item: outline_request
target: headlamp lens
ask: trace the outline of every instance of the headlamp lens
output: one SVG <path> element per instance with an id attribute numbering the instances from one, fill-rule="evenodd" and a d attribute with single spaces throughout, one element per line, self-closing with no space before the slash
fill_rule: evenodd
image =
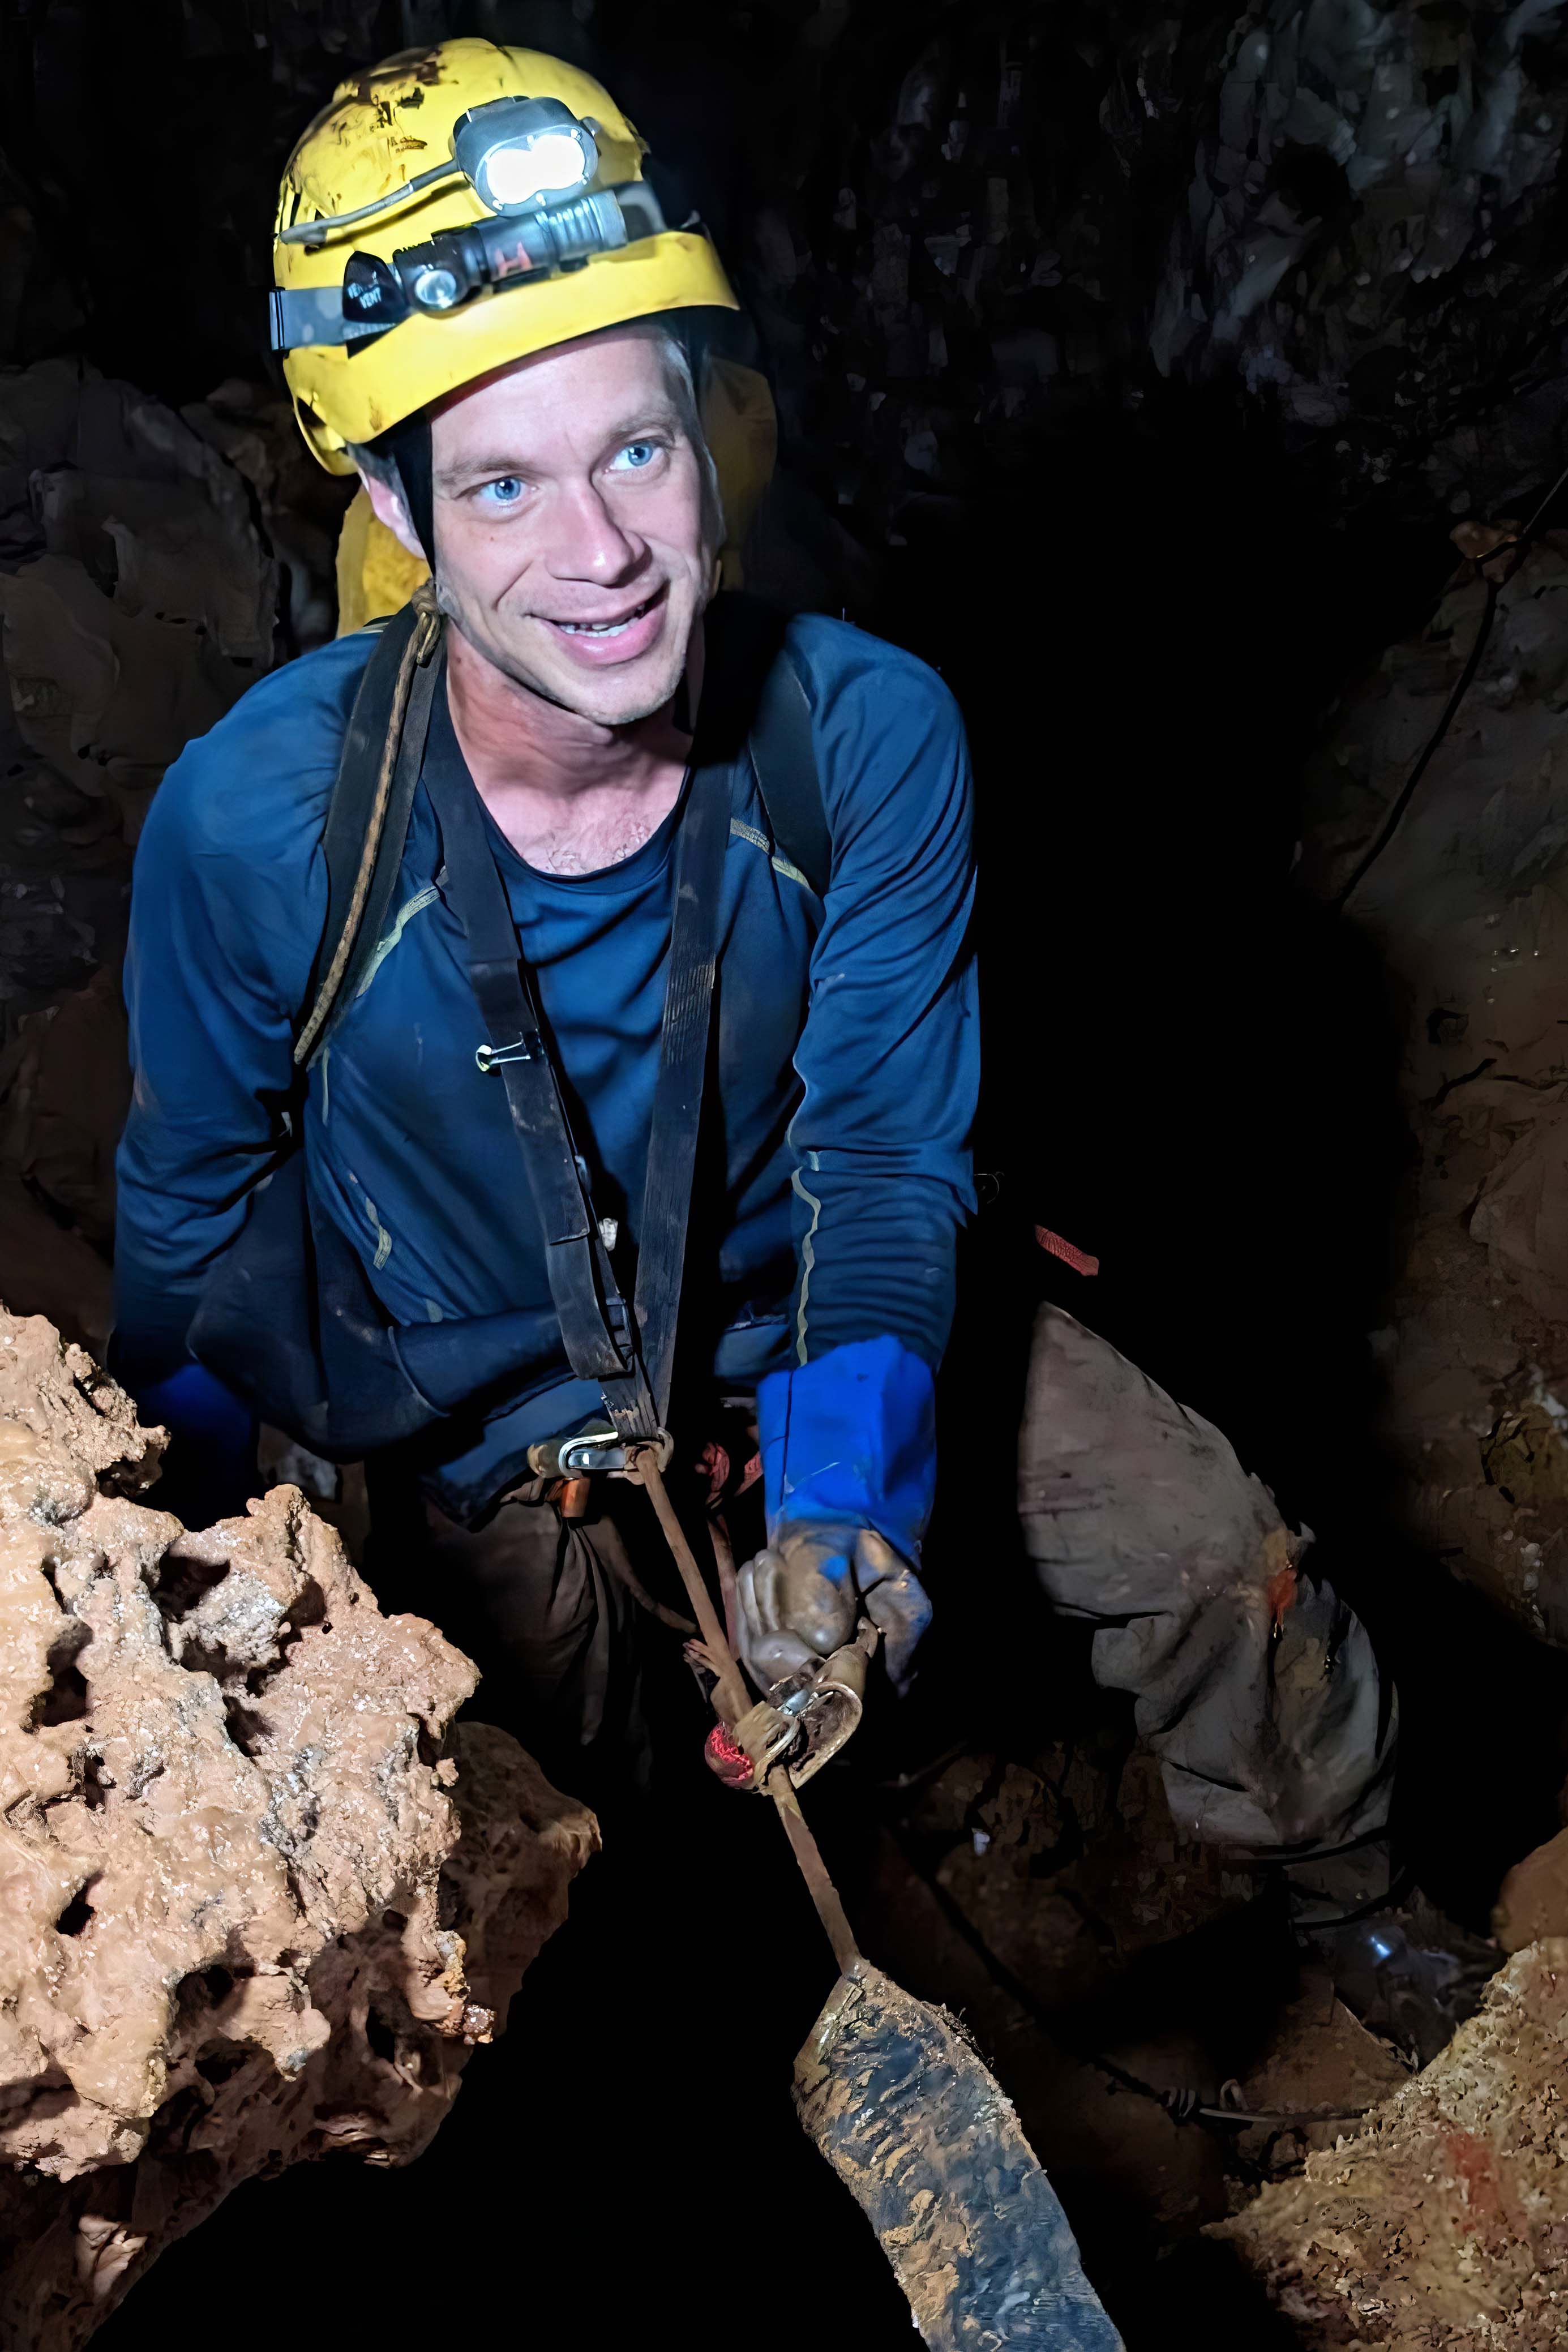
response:
<path id="1" fill-rule="evenodd" d="M 535 135 L 522 142 L 501 144 L 485 155 L 477 184 L 481 197 L 492 209 L 504 210 L 521 205 L 541 195 L 566 191 L 581 185 L 591 174 L 595 164 L 584 154 L 584 140 L 578 131 L 550 130 Z"/>
<path id="2" fill-rule="evenodd" d="M 579 189 L 591 180 L 598 167 L 598 150 L 591 127 L 578 121 L 565 105 L 554 100 L 502 99 L 472 110 L 454 126 L 453 154 L 483 204 L 493 213 L 523 211 L 543 198 Z"/>

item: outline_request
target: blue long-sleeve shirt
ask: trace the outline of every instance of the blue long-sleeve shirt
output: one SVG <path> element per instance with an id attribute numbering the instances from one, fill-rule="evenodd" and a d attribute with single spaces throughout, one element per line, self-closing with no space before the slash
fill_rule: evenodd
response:
<path id="1" fill-rule="evenodd" d="M 952 1320 L 955 1230 L 972 1202 L 967 1142 L 979 1062 L 968 929 L 973 891 L 968 761 L 962 722 L 942 681 L 910 655 L 843 625 L 809 615 L 789 625 L 805 681 L 835 866 L 823 900 L 775 854 L 749 761 L 736 761 L 721 904 L 716 1058 L 710 1104 L 716 1189 L 694 1209 L 688 1260 L 694 1285 L 718 1298 L 716 1371 L 734 1386 L 784 1367 L 832 1385 L 832 1351 L 882 1337 L 929 1367 L 939 1360 Z M 119 1158 L 118 1325 L 121 1351 L 146 1365 L 178 1362 L 205 1276 L 241 1228 L 250 1191 L 284 1146 L 293 1047 L 327 911 L 322 832 L 349 710 L 374 637 L 362 632 L 301 658 L 261 682 L 165 776 L 137 853 L 126 982 L 136 1088 Z M 475 1066 L 483 1024 L 467 977 L 462 929 L 444 893 L 437 821 L 421 788 L 391 915 L 370 971 L 311 1075 L 302 1124 L 311 1182 L 392 1319 L 403 1325 L 549 1305 L 543 1254 L 500 1081 Z M 596 874 L 555 877 L 531 869 L 493 827 L 492 841 L 562 1072 L 575 1139 L 588 1161 L 596 1209 L 636 1232 L 659 1045 L 679 808 L 634 856 Z M 468 1502 L 519 1475 L 529 1442 L 574 1426 L 599 1403 L 591 1384 L 564 1379 L 464 1429 L 435 1484 Z M 461 761 L 448 714 L 438 696 L 426 760 Z M 902 1396 L 909 1384 L 860 1382 L 852 1393 Z M 873 1493 L 862 1516 L 900 1539 Z"/>

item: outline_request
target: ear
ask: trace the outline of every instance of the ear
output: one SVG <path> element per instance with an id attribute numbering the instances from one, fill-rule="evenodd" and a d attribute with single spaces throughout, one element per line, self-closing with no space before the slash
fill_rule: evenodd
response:
<path id="1" fill-rule="evenodd" d="M 402 497 L 384 481 L 362 472 L 361 478 L 377 520 L 390 531 L 411 556 L 423 563 L 426 560 Z"/>

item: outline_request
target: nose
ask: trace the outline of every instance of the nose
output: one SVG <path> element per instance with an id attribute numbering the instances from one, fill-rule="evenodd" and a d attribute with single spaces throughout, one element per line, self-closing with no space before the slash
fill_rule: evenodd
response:
<path id="1" fill-rule="evenodd" d="M 606 501 L 591 480 L 562 486 L 552 517 L 547 563 L 552 576 L 563 582 L 585 582 L 601 587 L 620 584 L 635 574 L 647 558 L 647 541 L 619 523 Z"/>

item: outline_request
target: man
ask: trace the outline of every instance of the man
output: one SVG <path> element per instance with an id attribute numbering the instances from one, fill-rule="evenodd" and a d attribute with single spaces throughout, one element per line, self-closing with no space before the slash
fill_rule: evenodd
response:
<path id="1" fill-rule="evenodd" d="M 435 573 L 445 665 L 415 617 L 350 635 L 268 678 L 169 772 L 139 851 L 127 979 L 137 1089 L 120 1158 L 117 1361 L 149 1416 L 170 1423 L 187 1517 L 232 1509 L 254 1483 L 253 1410 L 367 1465 L 374 1520 L 367 1566 L 383 1601 L 437 1614 L 552 1770 L 569 1780 L 641 1749 L 637 1629 L 647 1620 L 651 1517 L 626 1487 L 572 1475 L 558 1442 L 599 1424 L 596 1463 L 669 1412 L 679 1454 L 743 1471 L 759 1425 L 769 1544 L 738 1580 L 737 1631 L 760 1688 L 813 1669 L 871 1620 L 901 1684 L 929 1613 L 916 1571 L 933 1487 L 932 1375 L 948 1337 L 976 1076 L 968 761 L 952 699 L 921 663 L 841 624 L 802 617 L 760 666 L 717 583 L 753 493 L 766 396 L 714 343 L 734 299 L 700 226 L 667 223 L 635 132 L 597 83 L 546 58 L 463 39 L 346 82 L 290 160 L 279 205 L 275 331 L 304 436 L 325 466 L 360 473 L 381 525 Z M 1185 1831 L 1290 1868 L 1298 1916 L 1379 1971 L 1378 1999 L 1417 2004 L 1423 2052 L 1451 2025 L 1458 1981 L 1421 1920 L 1384 1933 L 1396 1895 L 1384 1836 L 1395 1725 L 1369 1641 L 1222 1439 L 1066 1315 L 1038 1322 L 1023 1435 L 1025 1543 L 1056 1606 L 1100 1621 L 1096 1672 L 1131 1694 Z M 822 870 L 784 833 L 775 758 L 781 677 L 794 800 L 815 798 Z M 689 883 L 689 852 L 718 809 L 712 887 Z M 700 900 L 713 936 L 695 946 L 680 909 Z M 504 934 L 490 954 L 480 891 Z"/>
<path id="2" fill-rule="evenodd" d="M 915 1572 L 932 1485 L 932 1374 L 948 1336 L 976 1076 L 969 771 L 961 720 L 941 681 L 911 657 L 836 622 L 799 619 L 758 687 L 714 601 L 728 517 L 710 425 L 727 376 L 696 333 L 735 303 L 700 227 L 668 228 L 643 175 L 638 138 L 598 84 L 532 53 L 457 40 L 347 82 L 290 160 L 280 204 L 276 330 L 303 430 L 323 463 L 360 470 L 379 520 L 434 569 L 445 668 L 411 635 L 385 747 L 355 738 L 377 635 L 361 631 L 270 676 L 169 772 L 139 848 L 127 978 L 136 1091 L 120 1156 L 117 1357 L 148 1415 L 168 1420 L 188 1461 L 230 1460 L 243 1486 L 253 1405 L 278 1419 L 266 1370 L 292 1266 L 213 1344 L 214 1301 L 303 1166 L 315 1326 L 332 1327 L 328 1257 L 347 1251 L 380 1366 L 390 1349 L 428 1425 L 372 1449 L 373 1580 L 434 1613 L 510 1692 L 525 1731 L 555 1770 L 636 1735 L 627 1498 L 598 1481 L 583 1518 L 580 1483 L 542 1471 L 539 1450 L 598 1422 L 647 1433 L 658 1387 L 652 1324 L 628 1338 L 682 1235 L 644 1177 L 668 1139 L 660 1066 L 678 1051 L 672 931 L 698 809 L 722 796 L 711 907 L 712 1009 L 692 1212 L 685 1242 L 675 1438 L 689 1458 L 755 1393 L 771 1542 L 740 1580 L 744 1654 L 763 1688 L 829 1655 L 869 1616 L 900 1683 L 929 1612 Z M 384 917 L 354 949 L 331 860 L 345 741 L 369 778 L 397 778 L 416 708 L 426 733 Z M 762 787 L 757 696 L 783 662 L 831 847 L 827 872 L 803 873 Z M 542 1082 L 583 1228 L 557 1233 L 541 1200 L 555 1182 L 518 1088 Z M 511 945 L 487 965 L 475 942 L 499 879 Z M 515 1040 L 479 999 L 486 987 L 523 991 Z M 541 1328 L 474 1392 L 482 1349 Z M 714 710 L 742 720 L 711 743 Z"/>

